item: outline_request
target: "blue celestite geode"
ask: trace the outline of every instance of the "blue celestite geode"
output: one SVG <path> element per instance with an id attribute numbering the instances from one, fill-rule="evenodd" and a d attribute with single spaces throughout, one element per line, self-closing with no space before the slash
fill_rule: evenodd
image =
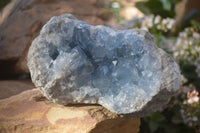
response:
<path id="1" fill-rule="evenodd" d="M 180 76 L 179 68 L 173 58 L 156 46 L 154 39 L 151 34 L 143 30 L 131 30 L 117 31 L 104 26 L 91 26 L 82 21 L 78 20 L 70 14 L 66 14 L 52 18 L 42 29 L 39 36 L 34 40 L 29 50 L 28 57 L 28 66 L 30 70 L 33 83 L 40 89 L 44 96 L 56 103 L 67 105 L 69 103 L 97 103 L 118 114 L 132 114 L 136 116 L 145 116 L 163 107 L 173 93 L 175 91 L 179 88 Z"/>

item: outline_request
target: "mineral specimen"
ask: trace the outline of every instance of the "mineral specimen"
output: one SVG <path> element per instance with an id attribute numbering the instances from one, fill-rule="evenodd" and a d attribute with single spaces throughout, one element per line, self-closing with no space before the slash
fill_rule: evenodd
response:
<path id="1" fill-rule="evenodd" d="M 79 103 L 96 103 L 100 104 L 111 111 L 120 114 L 128 114 L 136 116 L 145 116 L 163 107 L 167 102 L 173 93 L 179 88 L 180 76 L 179 67 L 172 57 L 167 54 L 161 49 L 156 46 L 154 39 L 151 34 L 143 30 L 131 30 L 117 31 L 104 26 L 91 26 L 82 21 L 78 20 L 70 14 L 65 14 L 57 17 L 52 17 L 42 29 L 39 36 L 33 41 L 28 54 L 28 66 L 30 70 L 32 81 L 48 99 L 60 104 Z"/>

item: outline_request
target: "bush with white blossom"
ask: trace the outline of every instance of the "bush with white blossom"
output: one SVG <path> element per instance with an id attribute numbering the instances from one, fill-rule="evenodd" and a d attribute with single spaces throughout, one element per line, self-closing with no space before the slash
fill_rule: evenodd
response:
<path id="1" fill-rule="evenodd" d="M 156 15 L 151 15 L 149 16 L 145 16 L 142 21 L 141 28 L 142 29 L 146 30 L 151 32 L 151 31 L 155 32 L 155 31 L 164 33 L 165 32 L 169 32 L 172 28 L 174 24 L 175 20 L 171 18 L 162 18 L 158 15 L 154 16 Z"/>
<path id="2" fill-rule="evenodd" d="M 198 132 L 200 128 L 200 98 L 199 94 L 200 88 L 197 86 L 200 86 L 200 82 L 195 84 L 192 83 L 197 79 L 200 81 L 200 29 L 193 27 L 188 27 L 183 30 L 176 35 L 170 34 L 175 22 L 173 18 L 161 18 L 160 16 L 150 15 L 142 18 L 139 28 L 146 30 L 152 33 L 155 37 L 157 41 L 158 46 L 165 47 L 158 44 L 168 45 L 168 52 L 173 55 L 179 64 L 183 74 L 190 73 L 184 77 L 184 82 L 182 82 L 179 91 L 175 97 L 171 101 L 169 105 L 170 110 L 174 112 L 172 118 L 172 122 L 179 124 L 183 123 Z M 151 123 L 152 123 L 149 117 L 147 120 L 151 129 Z M 158 42 L 161 36 L 163 43 Z M 194 66 L 194 70 L 193 68 L 187 69 L 191 66 Z M 192 70 L 195 74 L 193 76 Z M 157 123 L 161 123 L 160 121 Z M 197 77 L 194 76 L 197 75 Z M 159 126 L 156 127 L 159 128 Z"/>

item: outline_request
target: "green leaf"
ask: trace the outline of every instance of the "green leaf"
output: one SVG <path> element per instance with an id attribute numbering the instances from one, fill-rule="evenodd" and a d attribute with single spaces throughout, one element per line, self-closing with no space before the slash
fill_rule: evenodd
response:
<path id="1" fill-rule="evenodd" d="M 172 5 L 170 0 L 161 0 L 162 5 L 165 10 L 170 11 L 172 6 Z"/>
<path id="2" fill-rule="evenodd" d="M 200 29 L 200 23 L 199 22 L 195 20 L 191 20 L 191 22 L 190 22 L 192 27 L 199 29 Z"/>
<path id="3" fill-rule="evenodd" d="M 165 129 L 166 133 L 184 133 L 179 131 L 181 130 L 179 129 L 180 127 L 174 124 L 169 123 L 166 127 L 165 125 Z"/>
<path id="4" fill-rule="evenodd" d="M 145 4 L 147 2 L 136 2 L 135 5 L 135 7 L 139 9 L 142 13 L 146 15 L 150 15 L 151 13 L 149 9 L 147 8 Z"/>
<path id="5" fill-rule="evenodd" d="M 151 121 L 149 123 L 149 127 L 151 131 L 151 132 L 155 132 L 158 128 L 159 126 L 157 122 Z"/>
<path id="6" fill-rule="evenodd" d="M 12 0 L 1 0 L 0 3 L 0 10 L 4 8 L 9 2 L 14 1 Z"/>
<path id="7" fill-rule="evenodd" d="M 192 21 L 195 17 L 196 16 L 197 16 L 199 12 L 195 9 L 191 10 L 184 18 L 182 24 L 182 28 L 184 28 L 188 26 L 190 26 L 191 19 Z"/>
<path id="8" fill-rule="evenodd" d="M 151 120 L 155 121 L 156 122 L 160 122 L 164 120 L 165 120 L 165 118 L 161 113 L 157 112 L 155 113 L 154 113 L 150 116 Z"/>
<path id="9" fill-rule="evenodd" d="M 183 122 L 181 121 L 183 121 L 181 116 L 180 113 L 176 113 L 172 118 L 172 122 L 175 124 L 179 124 Z"/>
<path id="10" fill-rule="evenodd" d="M 147 1 L 141 2 L 137 2 L 136 5 L 137 8 L 146 15 L 153 14 L 155 15 L 159 15 L 164 18 L 169 17 L 173 18 L 175 15 L 175 13 L 173 9 L 172 8 L 172 2 L 169 1 L 171 0 L 165 0 L 167 4 L 166 5 L 165 3 L 163 7 L 163 2 L 162 4 L 161 0 L 149 0 Z M 165 10 L 168 9 L 170 10 Z M 165 9 L 164 7 L 165 6 Z"/>
<path id="11" fill-rule="evenodd" d="M 175 4 L 177 4 L 183 0 L 174 0 Z"/>

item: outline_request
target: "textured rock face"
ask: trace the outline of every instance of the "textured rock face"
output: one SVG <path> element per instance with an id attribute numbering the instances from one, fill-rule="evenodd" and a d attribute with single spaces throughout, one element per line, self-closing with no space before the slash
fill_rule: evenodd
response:
<path id="1" fill-rule="evenodd" d="M 117 115 L 110 112 L 101 106 L 89 106 L 87 105 L 66 107 L 54 104 L 50 102 L 42 96 L 38 89 L 33 89 L 31 90 L 25 91 L 17 95 L 12 96 L 12 97 L 0 100 L 0 132 L 3 133 L 106 133 L 138 133 L 140 124 L 140 118 L 124 117 L 120 117 Z M 1 98 L 2 93 L 0 93 Z"/>
<path id="2" fill-rule="evenodd" d="M 2 80 L 4 81 L 0 81 L 0 99 L 4 99 L 20 93 L 23 91 L 28 90 L 34 88 L 34 86 L 32 82 L 28 80 Z"/>
<path id="3" fill-rule="evenodd" d="M 73 13 L 78 18 L 87 22 L 87 23 L 96 25 L 100 24 L 104 24 L 104 21 L 98 16 L 101 16 L 102 9 L 96 6 L 96 3 L 89 0 L 15 0 L 7 5 L 0 13 L 0 77 L 4 77 L 8 74 L 19 73 L 19 74 L 24 73 L 29 73 L 27 66 L 27 62 L 26 58 L 28 50 L 34 38 L 39 34 L 40 30 L 45 23 L 53 16 L 57 16 L 66 13 Z M 78 8 L 81 6 L 83 8 Z"/>
<path id="4" fill-rule="evenodd" d="M 82 21 L 78 20 L 68 13 L 60 16 L 52 18 L 42 29 L 39 36 L 34 40 L 29 50 L 28 57 L 28 64 L 31 74 L 32 80 L 36 86 L 40 89 L 44 96 L 56 103 L 62 104 L 75 103 L 98 103 L 115 113 L 120 114 L 132 114 L 136 116 L 143 116 L 159 109 L 166 103 L 173 93 L 179 88 L 180 76 L 179 67 L 172 58 L 162 50 L 157 47 L 152 36 L 148 32 L 141 30 L 136 30 L 116 31 L 103 26 L 91 26 Z"/>

